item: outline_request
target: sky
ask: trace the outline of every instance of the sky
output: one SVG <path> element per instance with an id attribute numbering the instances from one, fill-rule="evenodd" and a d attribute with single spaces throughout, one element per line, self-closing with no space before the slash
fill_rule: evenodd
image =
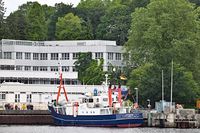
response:
<path id="1" fill-rule="evenodd" d="M 19 6 L 23 4 L 28 2 L 29 1 L 36 1 L 40 3 L 41 5 L 46 4 L 50 6 L 54 6 L 56 2 L 57 3 L 58 3 L 62 2 L 66 4 L 68 3 L 68 4 L 72 3 L 70 4 L 74 4 L 74 6 L 79 5 L 77 4 L 81 1 L 79 0 L 3 0 L 4 4 L 4 6 L 6 9 L 5 17 L 6 16 L 7 16 L 12 12 L 16 11 L 18 9 L 18 5 Z"/>

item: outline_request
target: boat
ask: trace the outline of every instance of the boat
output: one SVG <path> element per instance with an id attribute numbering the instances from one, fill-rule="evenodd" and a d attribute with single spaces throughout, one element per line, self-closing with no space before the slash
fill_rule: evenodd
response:
<path id="1" fill-rule="evenodd" d="M 121 89 L 120 84 L 117 89 L 117 90 L 113 91 L 111 84 L 110 86 L 109 84 L 108 91 L 103 92 L 99 92 L 95 89 L 93 93 L 90 92 L 85 94 L 80 98 L 75 101 L 70 101 L 67 97 L 67 91 L 66 91 L 62 82 L 62 74 L 60 74 L 60 85 L 58 91 L 57 99 L 48 104 L 48 107 L 52 117 L 55 125 L 60 126 L 79 126 L 102 127 L 121 127 L 125 128 L 132 127 L 137 127 L 142 125 L 143 123 L 143 116 L 141 112 L 136 108 L 133 108 L 129 106 L 124 106 L 123 102 L 121 98 Z M 63 89 L 65 95 L 66 101 L 64 102 L 59 102 L 60 92 L 61 94 L 61 89 Z"/>

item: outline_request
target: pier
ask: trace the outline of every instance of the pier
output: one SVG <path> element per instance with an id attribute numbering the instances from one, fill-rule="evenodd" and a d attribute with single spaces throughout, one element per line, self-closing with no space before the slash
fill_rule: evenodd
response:
<path id="1" fill-rule="evenodd" d="M 142 110 L 144 118 L 144 122 L 143 127 L 150 127 L 169 128 L 200 128 L 200 114 L 196 113 L 194 109 L 180 109 L 175 112 L 177 113 L 160 113 L 154 112 L 151 110 Z M 0 110 L 0 124 L 3 125 L 3 124 L 8 125 L 53 125 L 53 121 L 50 114 L 48 110 Z"/>
<path id="2" fill-rule="evenodd" d="M 144 121 L 143 127 L 152 127 L 169 128 L 200 128 L 200 114 L 196 113 L 195 110 L 196 109 L 177 109 L 176 112 L 171 113 L 167 113 L 161 112 L 161 113 L 150 111 L 146 111 L 148 110 L 143 111 Z"/>
<path id="3" fill-rule="evenodd" d="M 52 125 L 53 123 L 51 116 L 48 110 L 0 110 L 0 124 L 4 124 L 9 125 L 13 124 L 18 125 Z"/>

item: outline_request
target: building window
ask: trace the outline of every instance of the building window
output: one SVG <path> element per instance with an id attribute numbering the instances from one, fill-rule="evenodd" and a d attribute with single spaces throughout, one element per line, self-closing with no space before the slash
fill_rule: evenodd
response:
<path id="1" fill-rule="evenodd" d="M 10 52 L 4 52 L 4 59 L 12 59 L 12 53 Z"/>
<path id="2" fill-rule="evenodd" d="M 31 71 L 31 66 L 25 66 L 24 70 L 27 71 Z"/>
<path id="3" fill-rule="evenodd" d="M 30 103 L 32 102 L 32 95 L 31 94 L 27 94 L 27 102 Z"/>
<path id="4" fill-rule="evenodd" d="M 95 59 L 102 59 L 103 57 L 103 53 L 101 52 L 97 52 L 99 53 L 95 53 Z"/>
<path id="5" fill-rule="evenodd" d="M 33 60 L 39 60 L 39 53 L 33 53 Z"/>
<path id="6" fill-rule="evenodd" d="M 79 53 L 73 53 L 73 60 L 78 59 Z"/>
<path id="7" fill-rule="evenodd" d="M 62 53 L 62 58 L 60 59 L 65 60 L 69 60 L 69 53 Z"/>
<path id="8" fill-rule="evenodd" d="M 40 69 L 40 71 L 47 71 L 47 66 L 41 66 Z"/>
<path id="9" fill-rule="evenodd" d="M 0 100 L 5 100 L 6 98 L 6 94 L 2 93 L 0 93 Z"/>
<path id="10" fill-rule="evenodd" d="M 115 54 L 116 56 L 115 55 L 116 60 L 121 60 L 121 53 L 117 53 Z"/>
<path id="11" fill-rule="evenodd" d="M 20 94 L 15 94 L 15 102 L 18 103 L 20 102 Z"/>
<path id="12" fill-rule="evenodd" d="M 58 53 L 51 53 L 51 60 L 58 60 Z"/>
<path id="13" fill-rule="evenodd" d="M 62 66 L 62 71 L 68 72 L 69 70 L 69 66 Z"/>
<path id="14" fill-rule="evenodd" d="M 37 66 L 33 66 L 33 71 L 39 71 L 39 67 Z"/>
<path id="15" fill-rule="evenodd" d="M 40 56 L 40 60 L 47 60 L 48 58 L 48 54 L 46 53 L 41 53 Z"/>
<path id="16" fill-rule="evenodd" d="M 15 66 L 13 65 L 0 65 L 0 70 L 15 70 Z"/>
<path id="17" fill-rule="evenodd" d="M 16 59 L 22 59 L 22 52 L 16 52 Z"/>
<path id="18" fill-rule="evenodd" d="M 30 60 L 31 58 L 31 53 L 25 53 L 25 58 L 26 60 Z"/>
<path id="19" fill-rule="evenodd" d="M 23 70 L 23 66 L 16 66 L 16 70 Z"/>
<path id="20" fill-rule="evenodd" d="M 76 69 L 74 65 L 72 68 L 73 73 L 74 72 L 76 72 Z"/>
<path id="21" fill-rule="evenodd" d="M 108 56 L 108 60 L 113 60 L 113 53 L 110 53 L 109 51 Z"/>
<path id="22" fill-rule="evenodd" d="M 58 67 L 56 66 L 52 66 L 50 67 L 51 71 L 58 71 Z"/>

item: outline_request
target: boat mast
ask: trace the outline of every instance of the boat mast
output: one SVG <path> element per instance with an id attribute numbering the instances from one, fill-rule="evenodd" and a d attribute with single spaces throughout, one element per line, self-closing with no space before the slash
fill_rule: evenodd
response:
<path id="1" fill-rule="evenodd" d="M 57 95 L 56 104 L 58 104 L 59 96 L 60 98 L 61 89 L 63 89 L 66 101 L 68 101 L 67 93 L 66 92 L 63 82 L 62 72 L 61 61 L 59 64 L 59 71 L 60 77 L 59 75 L 60 83 Z"/>
<path id="2" fill-rule="evenodd" d="M 118 101 L 120 104 L 120 106 L 122 106 L 121 95 L 122 95 L 121 92 L 121 84 L 119 82 L 118 91 Z"/>
<path id="3" fill-rule="evenodd" d="M 112 90 L 111 85 L 110 83 L 108 90 L 108 97 L 109 107 L 112 107 Z"/>

